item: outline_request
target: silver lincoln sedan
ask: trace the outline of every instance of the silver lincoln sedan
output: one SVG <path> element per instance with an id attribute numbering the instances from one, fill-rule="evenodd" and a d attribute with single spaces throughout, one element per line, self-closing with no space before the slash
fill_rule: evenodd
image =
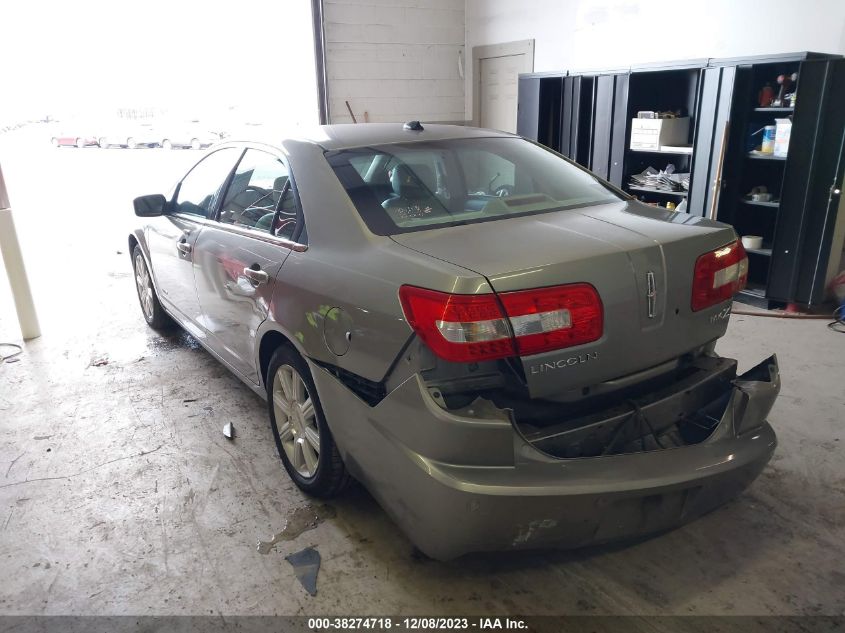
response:
<path id="1" fill-rule="evenodd" d="M 303 492 L 322 497 L 338 494 L 353 478 L 361 482 L 424 553 L 443 560 L 468 552 L 510 548 L 571 547 L 661 532 L 712 510 L 752 482 L 772 456 L 777 440 L 766 418 L 781 387 L 774 355 L 739 377 L 736 361 L 716 355 L 715 343 L 726 331 L 733 296 L 747 281 L 747 257 L 731 226 L 642 204 L 563 157 L 521 138 L 494 131 L 411 122 L 403 124 L 334 125 L 277 144 L 229 143 L 214 147 L 168 194 L 139 197 L 134 204 L 140 223 L 128 238 L 142 312 L 148 324 L 157 330 L 178 323 L 268 403 L 269 419 L 283 466 Z"/>

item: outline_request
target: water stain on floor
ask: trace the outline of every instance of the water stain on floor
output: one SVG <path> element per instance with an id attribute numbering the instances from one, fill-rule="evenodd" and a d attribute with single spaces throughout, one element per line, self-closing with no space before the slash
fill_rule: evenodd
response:
<path id="1" fill-rule="evenodd" d="M 183 349 L 197 350 L 202 349 L 201 345 L 193 336 L 181 330 L 172 334 L 155 338 L 148 341 L 149 348 L 154 352 L 169 351 L 182 348 Z"/>
<path id="2" fill-rule="evenodd" d="M 335 518 L 336 510 L 331 506 L 324 504 L 317 505 L 307 504 L 292 511 L 287 518 L 284 528 L 267 541 L 258 541 L 257 551 L 262 554 L 268 554 L 278 542 L 293 540 L 304 532 L 315 528 L 326 519 Z"/>

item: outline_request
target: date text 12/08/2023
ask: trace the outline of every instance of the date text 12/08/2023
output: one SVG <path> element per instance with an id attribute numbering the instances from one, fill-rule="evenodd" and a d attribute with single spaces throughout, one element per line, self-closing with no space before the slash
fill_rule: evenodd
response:
<path id="1" fill-rule="evenodd" d="M 317 631 L 344 630 L 434 630 L 524 630 L 528 628 L 525 621 L 518 618 L 496 617 L 406 617 L 402 618 L 382 617 L 337 617 L 333 618 L 308 618 L 308 628 Z"/>

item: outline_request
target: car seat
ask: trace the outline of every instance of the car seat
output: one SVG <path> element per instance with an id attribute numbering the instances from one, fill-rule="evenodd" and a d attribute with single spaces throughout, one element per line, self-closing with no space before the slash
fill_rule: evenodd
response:
<path id="1" fill-rule="evenodd" d="M 390 176 L 391 184 L 395 197 L 389 198 L 382 203 L 382 207 L 386 210 L 395 223 L 400 224 L 412 219 L 425 218 L 450 215 L 430 188 L 426 185 L 426 181 L 434 181 L 434 176 L 432 171 L 428 166 L 418 165 L 413 170 L 407 165 L 401 164 L 394 167 Z"/>

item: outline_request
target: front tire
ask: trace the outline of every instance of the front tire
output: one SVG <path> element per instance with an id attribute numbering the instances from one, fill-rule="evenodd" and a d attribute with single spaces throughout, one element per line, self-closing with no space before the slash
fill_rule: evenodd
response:
<path id="1" fill-rule="evenodd" d="M 126 147 L 129 149 L 135 149 L 137 145 L 137 144 L 134 138 L 130 137 L 126 139 Z"/>
<path id="2" fill-rule="evenodd" d="M 278 452 L 288 474 L 300 489 L 313 496 L 325 498 L 335 496 L 347 487 L 351 480 L 328 427 L 311 373 L 305 360 L 291 347 L 286 345 L 277 349 L 270 361 L 267 374 L 267 398 L 271 425 Z"/>
<path id="3" fill-rule="evenodd" d="M 150 328 L 161 331 L 169 330 L 174 323 L 170 316 L 163 309 L 156 294 L 152 279 L 140 246 L 136 245 L 133 250 L 133 269 L 135 274 L 136 288 L 143 315 Z"/>
<path id="4" fill-rule="evenodd" d="M 98 140 L 98 144 L 99 148 L 103 149 L 107 149 L 109 146 L 109 144 L 106 138 L 101 138 Z"/>
<path id="5" fill-rule="evenodd" d="M 76 148 L 81 149 L 85 148 L 86 146 L 85 140 L 81 138 L 76 138 L 75 143 Z"/>
<path id="6" fill-rule="evenodd" d="M 191 140 L 190 145 L 191 149 L 196 150 L 202 149 L 201 148 L 201 142 L 197 139 L 195 138 Z"/>
<path id="7" fill-rule="evenodd" d="M 173 145 L 171 141 L 168 139 L 164 139 L 161 143 L 161 147 L 166 150 L 170 150 L 173 149 Z"/>

